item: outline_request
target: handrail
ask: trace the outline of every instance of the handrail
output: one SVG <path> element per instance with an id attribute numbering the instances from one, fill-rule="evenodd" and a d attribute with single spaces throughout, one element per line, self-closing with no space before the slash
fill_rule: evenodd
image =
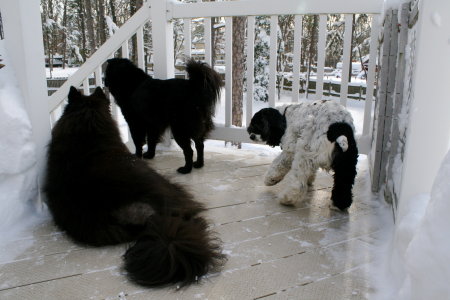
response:
<path id="1" fill-rule="evenodd" d="M 168 5 L 167 19 L 180 18 L 215 17 L 273 15 L 298 14 L 298 15 L 315 14 L 358 14 L 362 13 L 367 14 L 381 14 L 384 0 L 316 0 L 312 1 L 304 0 L 242 0 L 238 1 L 208 2 L 189 3 L 171 2 Z"/>
<path id="2" fill-rule="evenodd" d="M 97 68 L 106 61 L 111 54 L 122 46 L 123 42 L 131 37 L 143 25 L 150 19 L 150 8 L 148 5 L 144 5 L 125 23 L 121 26 L 117 32 L 104 43 L 73 75 L 69 77 L 67 81 L 51 96 L 49 98 L 49 110 L 51 112 L 57 108 L 67 96 L 70 86 L 79 86 L 90 74 L 94 73 Z"/>

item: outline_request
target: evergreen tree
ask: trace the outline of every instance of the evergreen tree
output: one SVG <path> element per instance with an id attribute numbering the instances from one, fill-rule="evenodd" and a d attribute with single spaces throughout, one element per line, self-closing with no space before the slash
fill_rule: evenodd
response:
<path id="1" fill-rule="evenodd" d="M 269 17 L 263 16 L 257 16 L 255 19 L 255 42 L 254 55 L 255 59 L 254 66 L 254 100 L 268 102 L 269 71 L 270 32 L 270 21 Z"/>

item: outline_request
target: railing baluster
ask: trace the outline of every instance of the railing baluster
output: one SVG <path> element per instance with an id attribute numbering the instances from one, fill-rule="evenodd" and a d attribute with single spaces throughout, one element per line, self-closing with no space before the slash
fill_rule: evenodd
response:
<path id="1" fill-rule="evenodd" d="M 95 85 L 101 87 L 103 87 L 102 74 L 102 72 L 101 65 L 98 67 L 97 68 L 95 72 Z"/>
<path id="2" fill-rule="evenodd" d="M 89 76 L 85 78 L 83 82 L 83 89 L 84 95 L 88 95 L 90 94 L 89 81 Z"/>
<path id="3" fill-rule="evenodd" d="M 127 58 L 128 60 L 129 56 L 129 53 L 128 40 L 127 40 L 122 44 L 121 48 L 121 52 L 122 58 Z"/>
<path id="4" fill-rule="evenodd" d="M 138 67 L 144 70 L 145 70 L 145 65 L 144 46 L 144 41 L 143 26 L 140 26 L 136 33 L 137 45 L 137 63 Z"/>
<path id="5" fill-rule="evenodd" d="M 204 33 L 205 53 L 205 62 L 209 65 L 211 66 L 212 64 L 212 51 L 211 44 L 212 46 L 211 39 L 211 18 L 205 18 L 204 21 Z"/>
<path id="6" fill-rule="evenodd" d="M 254 50 L 255 28 L 255 17 L 250 15 L 247 19 L 248 24 L 247 29 L 247 55 L 246 59 L 247 67 L 247 84 L 246 107 L 246 125 L 249 126 L 252 116 L 252 110 L 254 82 Z"/>
<path id="7" fill-rule="evenodd" d="M 348 93 L 348 84 L 350 68 L 351 64 L 352 64 L 351 59 L 351 53 L 352 49 L 351 48 L 352 38 L 353 16 L 352 14 L 346 14 L 345 17 L 344 45 L 343 50 L 343 58 L 341 76 L 340 100 L 340 102 L 343 106 L 346 106 Z"/>
<path id="8" fill-rule="evenodd" d="M 276 16 L 271 16 L 270 23 L 270 46 L 269 69 L 269 107 L 275 107 L 275 96 L 276 84 L 277 66 L 276 61 L 277 63 L 277 36 L 278 20 L 278 16 L 274 15 Z"/>
<path id="9" fill-rule="evenodd" d="M 294 42 L 293 65 L 293 79 L 291 87 L 292 87 L 292 102 L 299 102 L 300 76 L 300 68 L 301 50 L 302 28 L 302 15 L 296 15 L 294 21 L 295 22 L 294 27 Z"/>
<path id="10" fill-rule="evenodd" d="M 376 59 L 377 50 L 378 46 L 379 24 L 379 15 L 372 15 L 371 31 L 369 57 L 369 62 L 367 78 L 366 83 L 366 95 L 364 113 L 363 134 L 364 136 L 369 135 L 370 126 L 371 120 L 372 104 L 374 96 L 373 95 L 375 83 Z"/>
<path id="11" fill-rule="evenodd" d="M 225 59 L 226 63 L 225 84 L 225 126 L 230 128 L 231 124 L 232 97 L 232 29 L 233 31 L 232 24 L 232 17 L 225 17 Z"/>
<path id="12" fill-rule="evenodd" d="M 50 112 L 50 119 L 51 123 L 51 127 L 52 129 L 57 120 L 56 119 L 55 112 L 54 110 Z"/>
<path id="13" fill-rule="evenodd" d="M 320 101 L 323 97 L 323 84 L 324 70 L 326 45 L 327 29 L 327 15 L 319 15 L 319 37 L 318 44 L 317 49 L 318 47 L 316 82 L 316 99 Z"/>
<path id="14" fill-rule="evenodd" d="M 184 21 L 184 54 L 187 60 L 188 59 L 191 57 L 191 47 L 192 43 L 191 28 L 191 19 L 183 19 Z"/>

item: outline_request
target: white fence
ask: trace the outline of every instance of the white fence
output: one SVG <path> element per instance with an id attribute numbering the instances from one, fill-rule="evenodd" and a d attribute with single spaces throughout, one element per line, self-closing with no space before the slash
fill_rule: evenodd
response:
<path id="1" fill-rule="evenodd" d="M 346 79 L 349 73 L 352 26 L 352 15 L 364 13 L 372 15 L 369 61 L 362 136 L 358 137 L 358 145 L 361 153 L 367 154 L 370 148 L 371 120 L 378 41 L 379 25 L 379 17 L 382 7 L 383 0 L 310 0 L 306 1 L 286 0 L 251 0 L 193 3 L 182 3 L 163 0 L 150 0 L 125 23 L 111 38 L 90 57 L 76 73 L 72 75 L 62 87 L 50 97 L 49 106 L 52 124 L 56 121 L 65 102 L 70 86 L 82 86 L 86 94 L 89 90 L 88 78 L 94 74 L 96 86 L 102 86 L 102 65 L 120 49 L 123 57 L 129 57 L 129 41 L 135 34 L 137 39 L 137 55 L 139 67 L 144 68 L 143 27 L 148 22 L 152 21 L 152 31 L 154 74 L 155 78 L 164 79 L 174 77 L 173 19 L 184 19 L 185 51 L 186 55 L 190 56 L 191 42 L 190 34 L 192 18 L 205 18 L 205 61 L 211 64 L 211 17 L 225 17 L 225 66 L 226 70 L 225 81 L 225 125 L 217 125 L 210 137 L 214 139 L 243 142 L 250 142 L 245 128 L 231 127 L 232 95 L 232 54 L 232 16 L 248 16 L 247 57 L 247 75 L 246 119 L 248 123 L 253 113 L 252 105 L 254 58 L 255 16 L 264 15 L 270 16 L 270 28 L 277 28 L 279 15 L 295 15 L 293 66 L 295 71 L 300 69 L 302 22 L 303 15 L 310 14 L 319 15 L 319 27 L 316 93 L 315 97 L 320 100 L 323 95 L 323 85 L 327 30 L 327 14 L 345 14 L 345 26 L 343 56 L 343 64 L 340 101 L 346 106 L 348 83 Z M 277 43 L 277 30 L 270 30 L 269 86 L 268 91 L 270 108 L 275 106 Z M 292 102 L 297 102 L 299 97 L 299 72 L 293 72 Z M 113 103 L 113 113 L 117 119 L 117 109 Z"/>

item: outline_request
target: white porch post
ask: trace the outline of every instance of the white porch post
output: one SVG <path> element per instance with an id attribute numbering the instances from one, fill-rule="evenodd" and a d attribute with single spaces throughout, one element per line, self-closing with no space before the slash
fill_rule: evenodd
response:
<path id="1" fill-rule="evenodd" d="M 418 30 L 415 67 L 412 89 L 413 98 L 410 112 L 400 195 L 400 203 L 407 201 L 415 195 L 422 193 L 429 193 L 441 162 L 450 146 L 450 96 L 448 92 L 448 88 L 450 81 L 450 61 L 449 57 L 450 51 L 450 1 L 432 0 L 420 1 Z"/>
<path id="2" fill-rule="evenodd" d="M 38 185 L 40 188 L 44 172 L 46 153 L 46 149 L 50 136 L 50 120 L 48 108 L 48 100 L 44 66 L 45 62 L 39 0 L 1 0 L 0 5 L 3 21 L 7 52 L 16 74 L 18 82 L 32 126 L 33 140 L 36 146 L 36 153 L 38 172 Z M 42 200 L 40 196 L 39 201 Z"/>
<path id="3" fill-rule="evenodd" d="M 149 3 L 151 8 L 150 11 L 152 23 L 152 34 L 153 48 L 154 74 L 155 78 L 161 79 L 174 78 L 174 55 L 173 32 L 173 25 L 167 17 L 169 10 L 168 1 L 164 0 L 150 0 Z"/>

